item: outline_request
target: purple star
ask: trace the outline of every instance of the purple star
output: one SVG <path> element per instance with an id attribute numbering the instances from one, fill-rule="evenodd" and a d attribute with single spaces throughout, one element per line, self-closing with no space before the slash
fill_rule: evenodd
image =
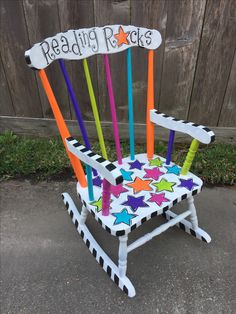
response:
<path id="1" fill-rule="evenodd" d="M 122 203 L 122 205 L 126 205 L 131 207 L 131 209 L 135 212 L 138 208 L 139 207 L 148 207 L 150 206 L 143 201 L 144 200 L 144 196 L 136 197 L 132 196 L 128 196 L 128 200 L 126 202 Z"/>
<path id="2" fill-rule="evenodd" d="M 134 168 L 141 170 L 142 166 L 146 164 L 145 163 L 141 163 L 137 160 L 133 161 L 135 162 L 129 162 L 130 168 L 131 169 L 136 169 Z"/>
<path id="3" fill-rule="evenodd" d="M 96 176 L 98 177 L 93 178 L 93 185 L 100 187 L 102 186 L 102 182 L 103 182 L 100 177 L 101 176 Z"/>
<path id="4" fill-rule="evenodd" d="M 193 179 L 189 179 L 185 180 L 186 179 L 180 179 L 181 183 L 181 184 L 177 186 L 179 187 L 184 187 L 190 191 L 191 191 L 194 186 L 198 186 L 199 185 L 195 183 L 194 184 Z"/>

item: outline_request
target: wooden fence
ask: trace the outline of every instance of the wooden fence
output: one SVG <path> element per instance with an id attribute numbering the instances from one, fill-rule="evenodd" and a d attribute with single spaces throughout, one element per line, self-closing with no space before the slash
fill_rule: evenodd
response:
<path id="1" fill-rule="evenodd" d="M 159 29 L 164 42 L 155 54 L 155 101 L 161 111 L 174 116 L 210 126 L 224 139 L 232 139 L 236 134 L 236 58 L 235 54 L 236 40 L 236 0 L 126 0 L 122 1 L 104 0 L 0 0 L 1 28 L 0 51 L 1 55 L 0 78 L 0 131 L 11 129 L 18 133 L 42 135 L 50 135 L 56 133 L 51 110 L 36 73 L 27 67 L 24 58 L 24 51 L 34 44 L 49 36 L 68 29 L 115 24 L 130 24 Z M 134 68 L 133 83 L 136 129 L 137 134 L 141 138 L 145 136 L 144 128 L 146 103 L 146 69 L 147 65 L 146 58 L 147 53 L 144 49 L 134 48 L 133 59 Z M 126 73 L 125 53 L 120 53 L 112 56 L 111 68 L 119 120 L 122 124 L 122 133 L 125 138 L 128 109 L 127 104 Z M 107 135 L 110 133 L 110 117 L 102 56 L 88 58 L 100 113 Z M 79 102 L 90 133 L 94 134 L 94 123 L 81 62 L 67 62 L 68 67 Z M 47 70 L 63 114 L 67 120 L 74 120 L 75 118 L 58 64 L 52 64 Z M 69 122 L 75 134 L 75 121 Z"/>

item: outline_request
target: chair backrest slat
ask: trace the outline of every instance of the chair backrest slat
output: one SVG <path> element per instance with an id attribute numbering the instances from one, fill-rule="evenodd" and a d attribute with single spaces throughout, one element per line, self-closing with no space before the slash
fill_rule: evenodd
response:
<path id="1" fill-rule="evenodd" d="M 69 152 L 68 151 L 65 143 L 65 139 L 71 136 L 70 135 L 70 134 L 64 120 L 53 92 L 47 77 L 45 70 L 39 70 L 38 72 L 43 86 L 49 102 L 55 118 L 56 120 L 57 126 L 67 153 L 77 178 L 77 179 L 82 187 L 86 187 L 88 185 L 87 184 L 84 172 L 81 164 L 79 160 Z"/>
<path id="2" fill-rule="evenodd" d="M 127 74 L 128 94 L 128 109 L 129 121 L 129 125 L 130 145 L 130 156 L 131 160 L 134 160 L 135 158 L 135 151 L 134 128 L 134 123 L 133 104 L 133 100 L 132 81 L 132 65 L 131 48 L 128 48 L 127 51 Z"/>
<path id="3" fill-rule="evenodd" d="M 172 150 L 173 152 L 173 146 L 175 134 L 175 131 L 171 130 L 170 129 L 169 137 L 168 146 L 166 158 L 166 164 L 169 165 L 171 160 Z"/>
<path id="4" fill-rule="evenodd" d="M 117 157 L 119 165 L 120 164 L 122 164 L 122 157 L 120 145 L 119 131 L 116 113 L 116 109 L 114 96 L 112 84 L 112 80 L 110 70 L 110 68 L 108 56 L 107 54 L 104 54 L 104 60 L 106 76 L 107 87 L 109 96 L 109 100 L 111 113 L 113 127 L 114 137 L 116 149 Z"/>
<path id="5" fill-rule="evenodd" d="M 103 158 L 107 159 L 107 154 L 105 145 L 104 138 L 101 126 L 101 124 L 97 107 L 96 99 L 95 97 L 92 83 L 89 69 L 87 59 L 83 59 L 83 66 L 85 74 L 90 100 L 93 113 L 99 141 L 100 146 Z"/>
<path id="6" fill-rule="evenodd" d="M 154 125 L 150 120 L 150 110 L 155 108 L 154 107 L 154 51 L 149 49 L 148 54 L 148 70 L 147 91 L 147 96 L 146 117 L 146 135 L 147 155 L 148 159 L 152 159 L 153 158 L 154 150 Z"/>

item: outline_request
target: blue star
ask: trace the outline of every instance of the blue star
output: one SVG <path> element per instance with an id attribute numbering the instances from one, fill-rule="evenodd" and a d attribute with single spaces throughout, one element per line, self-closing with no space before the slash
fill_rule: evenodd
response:
<path id="1" fill-rule="evenodd" d="M 167 173 L 172 173 L 178 176 L 180 173 L 180 168 L 176 165 L 172 165 L 174 166 L 168 167 L 166 165 Z"/>
<path id="2" fill-rule="evenodd" d="M 130 226 L 131 224 L 131 220 L 137 216 L 138 215 L 133 214 L 129 214 L 127 210 L 127 209 L 124 208 L 120 213 L 116 213 L 112 214 L 112 215 L 117 218 L 116 219 L 114 223 L 114 225 L 117 225 L 121 223 L 124 223 Z"/>
<path id="3" fill-rule="evenodd" d="M 133 181 L 132 176 L 133 172 L 124 170 L 125 169 L 120 169 L 122 175 L 124 179 L 124 180 L 129 181 Z"/>
<path id="4" fill-rule="evenodd" d="M 135 162 L 129 162 L 130 168 L 131 169 L 136 169 L 134 168 L 141 170 L 142 166 L 146 164 L 145 163 L 141 163 L 137 160 L 133 161 Z"/>

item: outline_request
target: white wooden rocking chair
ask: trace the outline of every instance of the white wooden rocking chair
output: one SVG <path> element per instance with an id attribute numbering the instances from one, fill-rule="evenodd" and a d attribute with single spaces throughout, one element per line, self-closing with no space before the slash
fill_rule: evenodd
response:
<path id="1" fill-rule="evenodd" d="M 199 227 L 193 196 L 201 192 L 203 181 L 189 171 L 192 162 L 200 142 L 208 144 L 214 140 L 214 133 L 206 127 L 186 121 L 173 118 L 154 109 L 154 80 L 153 65 L 154 51 L 161 43 L 161 36 L 158 31 L 132 26 L 113 25 L 88 29 L 70 30 L 46 39 L 25 52 L 26 63 L 38 72 L 56 120 L 58 128 L 78 181 L 77 186 L 77 191 L 82 203 L 82 210 L 79 212 L 69 194 L 63 193 L 63 199 L 71 218 L 83 240 L 97 261 L 114 282 L 130 297 L 135 296 L 135 289 L 126 275 L 128 253 L 175 225 L 184 231 L 197 238 L 208 243 L 212 240 L 209 235 Z M 148 49 L 148 66 L 146 131 L 147 145 L 147 152 L 142 154 L 135 154 L 132 85 L 132 70 L 131 49 L 132 45 Z M 103 54 L 114 134 L 117 156 L 117 162 L 110 162 L 108 159 L 88 65 L 86 58 L 96 54 Z M 127 49 L 127 68 L 130 145 L 130 156 L 122 157 L 114 96 L 108 54 L 119 52 Z M 80 110 L 63 59 L 75 60 L 82 59 L 92 108 L 94 115 L 102 156 L 92 152 Z M 83 139 L 84 145 L 80 143 L 70 135 L 47 77 L 44 69 L 57 58 L 74 108 Z M 119 238 L 119 254 L 118 267 L 114 263 L 98 244 L 88 229 L 85 223 L 89 211 L 106 231 Z M 193 138 L 190 148 L 182 168 L 170 161 L 173 146 L 175 131 L 186 133 Z M 159 214 L 165 217 L 167 222 L 128 245 L 128 234 L 143 223 Z M 166 158 L 154 154 L 154 127 L 155 123 L 170 130 L 167 154 Z M 189 207 L 184 213 L 177 215 L 169 209 L 186 198 Z M 80 161 L 86 163 L 86 176 L 83 170 Z M 190 221 L 186 220 L 189 215 Z"/>

